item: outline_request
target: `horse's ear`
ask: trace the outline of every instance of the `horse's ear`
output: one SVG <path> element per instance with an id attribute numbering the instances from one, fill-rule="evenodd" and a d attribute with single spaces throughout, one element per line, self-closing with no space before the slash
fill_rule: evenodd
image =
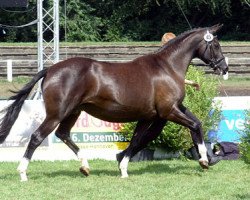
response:
<path id="1" fill-rule="evenodd" d="M 223 24 L 217 24 L 209 28 L 210 32 L 213 34 L 219 31 L 223 26 Z"/>

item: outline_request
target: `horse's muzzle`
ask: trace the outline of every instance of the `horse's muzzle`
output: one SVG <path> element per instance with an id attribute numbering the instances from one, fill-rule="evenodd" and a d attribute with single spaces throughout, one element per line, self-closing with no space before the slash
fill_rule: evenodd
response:
<path id="1" fill-rule="evenodd" d="M 229 70 L 227 63 L 224 61 L 219 64 L 221 65 L 217 65 L 213 66 L 214 73 L 218 75 L 223 75 L 228 74 L 228 70 Z"/>
<path id="2" fill-rule="evenodd" d="M 219 75 L 223 75 L 227 74 L 228 70 L 226 69 L 224 70 L 217 67 L 218 68 L 214 68 L 214 74 Z"/>

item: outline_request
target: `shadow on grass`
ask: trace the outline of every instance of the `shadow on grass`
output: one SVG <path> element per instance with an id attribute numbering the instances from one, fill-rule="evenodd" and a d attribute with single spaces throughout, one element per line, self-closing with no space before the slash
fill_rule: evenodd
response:
<path id="1" fill-rule="evenodd" d="M 146 173 L 159 174 L 183 174 L 188 175 L 201 174 L 199 173 L 203 170 L 198 166 L 200 165 L 195 166 L 185 165 L 178 165 L 174 166 L 174 167 L 165 163 L 166 164 L 160 163 L 153 163 L 155 164 L 150 164 L 142 168 L 134 170 L 128 170 L 128 173 L 132 175 L 141 175 Z"/>
<path id="2" fill-rule="evenodd" d="M 157 162 L 155 163 L 148 163 L 144 162 L 145 166 L 139 165 L 138 167 L 134 162 L 132 167 L 128 166 L 128 173 L 129 175 L 133 175 L 154 174 L 179 174 L 190 175 L 201 176 L 202 174 L 202 169 L 198 166 L 200 165 L 195 166 L 185 165 L 182 164 L 174 166 L 174 167 L 169 164 Z M 40 179 L 42 175 L 50 178 L 61 177 L 65 176 L 68 177 L 76 178 L 81 177 L 85 177 L 84 175 L 79 172 L 77 168 L 71 171 L 69 170 L 62 170 L 47 172 L 39 173 L 38 171 L 36 175 L 34 170 L 31 175 L 30 178 L 35 179 Z M 105 165 L 103 167 L 98 169 L 94 167 L 92 169 L 91 167 L 90 176 L 103 176 L 118 177 L 120 176 L 120 172 L 117 165 L 113 167 L 115 168 L 111 169 L 105 169 Z"/>
<path id="3" fill-rule="evenodd" d="M 250 193 L 246 193 L 248 194 L 238 194 L 234 196 L 238 199 L 247 199 L 245 200 L 249 199 L 248 200 L 250 199 Z"/>
<path id="4" fill-rule="evenodd" d="M 14 173 L 10 173 L 2 174 L 0 176 L 0 180 L 15 181 L 19 181 L 20 179 L 20 177 L 17 171 L 16 173 L 12 172 Z"/>

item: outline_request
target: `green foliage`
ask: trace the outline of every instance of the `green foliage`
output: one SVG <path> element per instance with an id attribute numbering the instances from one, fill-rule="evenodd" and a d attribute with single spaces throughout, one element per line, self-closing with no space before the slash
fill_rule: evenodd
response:
<path id="1" fill-rule="evenodd" d="M 106 27 L 107 27 L 105 35 L 102 37 L 104 37 L 103 41 L 111 41 L 118 42 L 125 41 L 129 41 L 129 39 L 125 36 L 122 34 L 122 29 L 123 29 L 121 25 L 120 27 L 118 22 L 111 23 L 113 22 L 111 21 L 108 22 L 108 24 L 106 20 Z"/>
<path id="2" fill-rule="evenodd" d="M 186 21 L 182 12 L 183 11 L 188 19 L 192 27 L 204 27 L 220 23 L 226 24 L 222 30 L 223 39 L 228 40 L 249 40 L 250 36 L 248 30 L 250 25 L 249 14 L 249 6 L 245 0 L 236 1 L 232 0 L 214 0 L 208 1 L 192 0 L 178 0 L 180 7 L 178 5 L 176 0 L 129 0 L 125 1 L 105 0 L 88 0 L 84 1 L 78 0 L 74 1 L 60 1 L 60 39 L 64 41 L 67 36 L 67 41 L 159 41 L 165 32 L 172 32 L 179 34 L 189 29 L 188 23 Z M 37 0 L 29 0 L 29 4 L 28 8 L 7 8 L 12 12 L 0 9 L 0 24 L 13 25 L 19 25 L 26 24 L 36 19 L 37 13 L 36 6 Z M 33 42 L 37 40 L 37 26 L 33 25 L 25 28 L 2 28 L 0 25 L 0 42 Z M 45 10 L 54 2 L 52 0 L 43 1 Z M 43 35 L 46 38 L 51 38 L 51 33 Z M 24 12 L 14 12 L 12 11 L 26 11 Z M 65 2 L 68 2 L 65 8 Z M 66 16 L 64 15 L 66 7 Z M 65 17 L 66 19 L 66 27 L 65 24 Z"/>
<path id="3" fill-rule="evenodd" d="M 67 41 L 71 42 L 80 41 L 98 41 L 101 39 L 100 36 L 100 32 L 102 25 L 101 19 L 99 17 L 95 16 L 95 10 L 91 6 L 80 0 L 76 0 L 72 1 L 68 1 L 67 7 L 67 11 L 66 16 L 64 16 L 63 14 L 63 18 L 59 21 L 63 28 L 65 24 L 65 17 L 66 17 L 66 27 Z"/>
<path id="4" fill-rule="evenodd" d="M 247 110 L 245 115 L 246 117 L 245 129 L 243 131 L 243 135 L 241 139 L 240 148 L 241 156 L 244 161 L 248 164 L 250 164 L 250 110 Z"/>
<path id="5" fill-rule="evenodd" d="M 18 26 L 26 24 L 31 22 L 32 21 L 37 19 L 37 17 L 36 0 L 29 0 L 29 6 L 26 10 L 26 8 L 11 8 L 1 9 L 0 7 L 0 24 L 6 25 L 11 27 L 12 26 Z M 24 42 L 33 41 L 37 40 L 37 27 L 35 23 L 34 25 L 23 28 L 6 28 L 3 25 L 3 29 L 1 25 L 0 26 L 0 41 L 3 42 L 17 42 L 21 41 Z"/>
<path id="6" fill-rule="evenodd" d="M 186 96 L 184 100 L 184 105 L 189 108 L 191 112 L 195 114 L 198 119 L 202 122 L 203 128 L 205 135 L 206 139 L 208 131 L 214 128 L 218 125 L 220 118 L 220 107 L 218 106 L 214 109 L 212 114 L 211 112 L 212 108 L 213 98 L 218 95 L 217 85 L 218 87 L 218 81 L 216 81 L 214 76 L 206 76 L 203 71 L 192 66 L 190 66 L 188 72 L 186 76 L 187 79 L 192 80 L 196 82 L 200 85 L 200 89 L 198 92 L 193 86 L 186 86 Z M 186 150 L 190 148 L 193 144 L 191 140 L 190 134 L 188 129 L 184 127 L 171 122 L 169 121 L 158 138 L 149 145 L 153 148 L 158 147 L 162 147 L 170 151 Z M 129 140 L 131 139 L 136 123 L 134 122 L 124 124 L 121 133 Z"/>

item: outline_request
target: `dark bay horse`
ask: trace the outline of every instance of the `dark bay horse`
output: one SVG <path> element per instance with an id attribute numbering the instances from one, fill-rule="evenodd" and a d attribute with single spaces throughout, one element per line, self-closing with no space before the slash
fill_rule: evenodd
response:
<path id="1" fill-rule="evenodd" d="M 124 63 L 116 63 L 102 62 L 87 58 L 72 58 L 58 63 L 37 73 L 29 83 L 8 100 L 13 100 L 13 103 L 5 109 L 5 113 L 0 125 L 0 143 L 4 142 L 18 116 L 22 106 L 35 84 L 43 77 L 42 86 L 42 90 L 46 113 L 46 118 L 34 133 L 32 134 L 23 158 L 20 163 L 18 169 L 20 173 L 22 182 L 28 179 L 26 173 L 29 162 L 35 150 L 48 135 L 57 127 L 55 131 L 56 136 L 62 140 L 78 157 L 81 161 L 81 166 L 80 171 L 86 175 L 89 175 L 89 166 L 85 155 L 70 138 L 70 131 L 81 112 L 85 111 L 91 115 L 103 120 L 113 122 L 125 122 L 138 121 L 132 140 L 127 149 L 117 155 L 122 177 L 128 177 L 127 168 L 129 159 L 159 135 L 167 121 L 171 121 L 182 125 L 190 129 L 192 138 L 195 145 L 197 145 L 201 157 L 199 161 L 200 165 L 204 168 L 208 168 L 209 161 L 206 152 L 201 124 L 197 118 L 186 108 L 182 104 L 185 94 L 184 81 L 187 70 L 190 63 L 193 58 L 198 57 L 213 68 L 216 73 L 224 74 L 228 72 L 228 67 L 226 63 L 217 38 L 213 36 L 222 26 L 216 25 L 211 27 L 194 29 L 186 32 L 173 39 L 161 48 L 158 52 L 139 57 L 132 61 Z"/>

